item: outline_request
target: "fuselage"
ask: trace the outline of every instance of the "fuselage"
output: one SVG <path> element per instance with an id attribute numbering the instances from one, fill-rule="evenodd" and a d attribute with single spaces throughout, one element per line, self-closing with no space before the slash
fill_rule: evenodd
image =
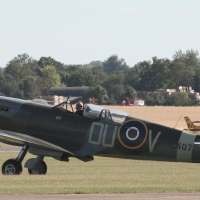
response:
<path id="1" fill-rule="evenodd" d="M 84 116 L 79 116 L 60 108 L 42 105 L 18 99 L 6 97 L 0 97 L 0 129 L 25 134 L 48 142 L 81 156 L 92 155 L 97 155 L 143 159 L 158 160 L 192 162 L 200 162 L 200 148 L 193 143 L 200 142 L 200 136 L 167 127 L 132 117 L 127 117 L 123 123 L 117 123 L 102 116 L 96 119 L 89 118 Z"/>

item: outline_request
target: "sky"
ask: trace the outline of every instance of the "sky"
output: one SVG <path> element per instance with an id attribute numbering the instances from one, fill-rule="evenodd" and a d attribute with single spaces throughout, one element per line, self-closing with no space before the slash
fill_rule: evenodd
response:
<path id="1" fill-rule="evenodd" d="M 181 50 L 184 52 L 191 49 L 196 50 L 200 53 L 200 0 L 94 0 L 0 0 L 0 67 L 5 67 L 12 59 L 20 54 L 26 53 L 31 57 L 38 60 L 42 57 L 50 57 L 64 64 L 87 64 L 93 61 L 104 61 L 112 55 L 116 54 L 119 58 L 123 58 L 130 67 L 145 60 L 152 60 L 152 57 L 165 58 L 172 59 L 175 52 Z"/>

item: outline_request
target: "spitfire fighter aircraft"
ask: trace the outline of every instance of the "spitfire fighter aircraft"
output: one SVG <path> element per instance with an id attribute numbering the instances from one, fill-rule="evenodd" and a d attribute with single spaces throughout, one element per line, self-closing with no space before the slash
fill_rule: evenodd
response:
<path id="1" fill-rule="evenodd" d="M 27 152 L 36 156 L 36 158 L 31 158 L 26 161 L 24 167 L 28 169 L 29 174 L 46 174 L 47 170 L 47 166 L 43 160 L 45 156 L 52 157 L 60 161 L 69 161 L 70 156 L 86 162 L 94 160 L 94 156 L 100 156 L 136 159 L 142 159 L 166 161 L 195 162 L 200 162 L 200 136 L 171 128 L 133 117 L 126 113 L 116 110 L 107 110 L 100 106 L 92 104 L 85 104 L 84 109 L 83 116 L 76 115 L 70 107 L 69 100 L 53 107 L 47 105 L 43 105 L 24 100 L 0 96 L 0 142 L 12 145 L 21 146 L 22 148 L 16 159 L 9 159 L 2 164 L 2 173 L 5 175 L 20 174 L 22 171 L 22 162 Z"/>

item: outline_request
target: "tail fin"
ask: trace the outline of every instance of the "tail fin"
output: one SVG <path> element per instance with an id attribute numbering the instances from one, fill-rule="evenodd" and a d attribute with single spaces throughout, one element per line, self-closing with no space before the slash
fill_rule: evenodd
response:
<path id="1" fill-rule="evenodd" d="M 186 116 L 186 117 L 183 118 L 185 119 L 188 129 L 192 128 L 196 128 L 195 127 L 193 123 L 190 119 L 190 118 Z"/>

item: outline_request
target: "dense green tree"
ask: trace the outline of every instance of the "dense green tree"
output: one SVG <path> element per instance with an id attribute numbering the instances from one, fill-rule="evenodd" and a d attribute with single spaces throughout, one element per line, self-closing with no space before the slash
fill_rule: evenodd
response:
<path id="1" fill-rule="evenodd" d="M 138 89 L 138 85 L 140 80 L 138 67 L 136 66 L 135 66 L 131 68 L 126 68 L 128 69 L 124 70 L 125 79 L 124 77 L 124 85 L 128 85 L 136 89 Z"/>
<path id="2" fill-rule="evenodd" d="M 38 91 L 38 86 L 37 81 L 38 81 L 37 77 L 30 76 L 26 78 L 23 82 L 22 87 L 25 100 L 26 99 L 33 99 L 37 96 L 40 96 L 41 94 L 39 89 Z"/>
<path id="3" fill-rule="evenodd" d="M 193 86 L 194 91 L 199 92 L 200 92 L 200 67 L 198 67 L 195 71 L 195 73 L 193 77 L 194 77 L 194 88 Z"/>
<path id="4" fill-rule="evenodd" d="M 76 86 L 83 85 L 81 78 L 76 81 L 76 80 L 73 80 L 73 76 L 76 79 L 76 77 L 78 77 L 80 73 L 80 71 L 82 68 L 82 66 L 80 65 L 65 65 L 66 70 L 65 72 L 67 73 L 63 74 L 64 78 L 63 76 L 62 81 L 66 86 Z"/>
<path id="5" fill-rule="evenodd" d="M 125 61 L 124 59 L 119 59 L 117 55 L 113 55 L 111 56 L 106 60 L 103 62 L 104 70 L 107 74 L 112 74 L 113 72 L 122 71 L 128 68 L 128 66 Z"/>
<path id="6" fill-rule="evenodd" d="M 38 64 L 40 68 L 45 68 L 47 66 L 54 66 L 56 70 L 56 71 L 60 76 L 61 82 L 64 83 L 65 83 L 65 79 L 67 72 L 66 67 L 63 63 L 59 62 L 54 59 L 50 57 L 41 57 L 37 64 Z M 40 75 L 40 70 L 38 72 Z"/>
<path id="7" fill-rule="evenodd" d="M 194 84 L 194 80 L 195 70 L 188 67 L 183 62 L 179 60 L 174 60 L 170 67 L 171 75 L 171 79 L 170 88 L 178 88 L 180 86 L 185 86 L 189 87 L 193 85 Z"/>
<path id="8" fill-rule="evenodd" d="M 108 104 L 110 105 L 114 105 L 118 104 L 117 99 L 116 99 L 114 94 L 110 94 L 109 97 L 110 95 Z"/>
<path id="9" fill-rule="evenodd" d="M 124 97 L 129 97 L 131 99 L 135 99 L 133 98 L 137 97 L 137 93 L 135 89 L 132 87 L 128 85 L 125 85 L 124 89 L 125 91 Z"/>
<path id="10" fill-rule="evenodd" d="M 10 61 L 9 61 L 7 65 L 3 71 L 4 77 L 4 81 L 2 86 L 1 89 L 6 96 L 9 96 L 21 98 L 25 98 L 23 89 L 24 81 L 25 80 L 30 76 L 36 76 L 36 72 L 35 71 L 38 66 L 37 67 L 37 62 L 27 54 L 21 54 L 23 55 L 19 55 Z"/>
<path id="11" fill-rule="evenodd" d="M 169 83 L 170 69 L 169 71 L 170 60 L 166 59 L 159 59 L 156 57 L 154 57 L 152 58 L 153 62 L 152 64 L 149 62 L 144 61 L 142 65 L 144 65 L 143 66 L 140 72 L 140 76 L 139 89 L 142 90 L 150 91 L 154 91 L 161 88 L 166 88 Z"/>
<path id="12" fill-rule="evenodd" d="M 117 72 L 112 74 L 111 74 L 102 85 L 105 87 L 108 92 L 109 97 L 110 101 L 109 102 L 110 104 L 121 103 L 127 95 L 129 98 L 133 98 L 136 96 L 136 92 L 133 87 L 132 87 L 128 85 L 124 85 L 125 79 L 125 73 L 121 72 Z"/>
<path id="13" fill-rule="evenodd" d="M 91 73 L 91 71 L 87 70 L 80 69 L 80 70 L 73 72 L 67 77 L 65 83 L 68 84 L 66 85 L 71 87 L 74 86 L 91 86 L 95 85 L 95 79 L 94 77 Z"/>
<path id="14" fill-rule="evenodd" d="M 102 84 L 103 81 L 106 80 L 107 76 L 107 74 L 103 72 L 102 67 L 94 67 L 88 68 L 84 66 L 68 66 L 67 69 L 68 73 L 65 78 L 65 84 L 68 86 L 93 86 L 97 85 Z"/>
<path id="15" fill-rule="evenodd" d="M 103 70 L 103 66 L 98 66 L 91 68 L 92 75 L 94 76 L 94 81 L 95 79 L 94 85 L 100 85 L 107 80 L 108 76 Z"/>
<path id="16" fill-rule="evenodd" d="M 110 97 L 114 97 L 116 102 L 119 104 L 123 101 L 121 100 L 124 100 L 125 92 L 124 86 L 122 85 L 112 85 L 111 87 L 110 85 L 109 92 L 110 90 L 109 95 Z M 112 104 L 112 102 L 109 103 Z"/>
<path id="17" fill-rule="evenodd" d="M 78 71 L 80 71 L 80 68 L 81 70 L 83 66 L 81 65 L 67 65 L 66 68 L 67 72 L 70 73 Z"/>
<path id="18" fill-rule="evenodd" d="M 1 74 L 4 70 L 4 68 L 0 67 L 0 72 Z"/>
<path id="19" fill-rule="evenodd" d="M 174 53 L 173 58 L 174 62 L 175 60 L 179 60 L 186 64 L 189 67 L 199 67 L 199 64 L 200 60 L 198 51 L 196 51 L 192 49 L 191 50 L 187 50 L 185 53 L 180 50 L 175 52 L 175 55 Z"/>
<path id="20" fill-rule="evenodd" d="M 125 77 L 123 72 L 117 72 L 115 73 L 110 75 L 106 81 L 102 84 L 104 88 L 106 88 L 110 100 L 110 104 L 114 104 L 114 102 L 120 103 L 124 98 L 125 92 L 124 86 L 123 85 L 124 79 Z"/>
<path id="21" fill-rule="evenodd" d="M 18 98 L 24 98 L 23 91 L 21 88 L 21 84 L 17 81 L 19 80 L 14 78 L 16 77 L 13 77 L 13 76 L 9 74 L 6 74 L 0 78 L 1 88 L 1 93 L 2 93 L 6 96 Z"/>
<path id="22" fill-rule="evenodd" d="M 103 65 L 102 61 L 92 61 L 88 64 L 95 67 L 103 66 Z"/>
<path id="23" fill-rule="evenodd" d="M 189 106 L 200 106 L 200 98 L 199 100 L 196 96 L 192 96 L 190 97 Z"/>
<path id="24" fill-rule="evenodd" d="M 191 100 L 186 92 L 181 92 L 179 93 L 174 93 L 168 96 L 166 100 L 166 105 L 179 106 L 186 106 L 190 105 L 190 102 Z"/>
<path id="25" fill-rule="evenodd" d="M 24 54 L 20 54 L 16 57 L 15 57 L 7 64 L 9 65 L 11 63 L 21 64 L 22 65 L 31 63 L 35 61 L 35 60 L 26 53 Z"/>
<path id="26" fill-rule="evenodd" d="M 159 93 L 154 93 L 156 94 L 147 95 L 146 99 L 145 100 L 145 104 L 149 106 L 160 105 L 164 105 L 165 103 L 165 99 L 163 95 Z"/>
<path id="27" fill-rule="evenodd" d="M 42 77 L 38 78 L 38 84 L 42 85 L 41 86 L 41 87 L 43 94 L 46 94 L 49 88 L 50 89 L 52 87 L 56 87 L 61 86 L 61 83 L 60 76 L 57 72 L 54 66 L 46 66 L 46 67 L 41 69 L 41 76 Z"/>
<path id="28" fill-rule="evenodd" d="M 122 72 L 118 72 L 114 73 L 109 76 L 108 77 L 104 83 L 103 84 L 105 88 L 110 86 L 113 85 L 122 85 L 124 81 L 125 77 L 124 73 Z"/>
<path id="29" fill-rule="evenodd" d="M 86 91 L 85 92 L 84 96 L 83 97 L 84 101 L 87 102 L 88 102 L 89 97 L 90 98 L 94 98 L 98 100 L 98 104 L 107 104 L 109 101 L 109 99 L 106 89 L 99 85 L 92 87 Z"/>
<path id="30" fill-rule="evenodd" d="M 45 68 L 47 66 L 53 66 L 57 69 L 61 69 L 59 68 L 63 69 L 64 64 L 62 64 L 62 63 L 57 61 L 54 59 L 50 57 L 41 57 L 39 61 L 38 62 L 38 66 L 39 64 L 40 68 Z"/>
<path id="31" fill-rule="evenodd" d="M 95 98 L 99 98 L 99 103 L 116 104 L 121 102 L 126 96 L 131 99 L 136 96 L 136 91 L 155 91 L 161 88 L 176 88 L 180 86 L 192 87 L 195 91 L 200 92 L 200 60 L 198 52 L 194 50 L 187 50 L 185 53 L 180 50 L 173 55 L 173 60 L 171 61 L 167 59 L 158 59 L 157 57 L 153 57 L 152 62 L 148 61 L 139 62 L 131 68 L 127 65 L 124 59 L 119 59 L 117 55 L 113 55 L 111 56 L 103 62 L 99 61 L 93 61 L 88 64 L 80 65 L 65 65 L 57 61 L 50 57 L 41 57 L 39 61 L 32 58 L 27 54 L 22 54 L 15 57 L 9 62 L 5 68 L 0 68 L 0 95 L 29 99 L 33 98 L 42 94 L 47 94 L 47 92 L 50 87 L 63 85 L 68 86 L 92 86 L 91 91 L 88 91 L 88 95 L 91 95 Z M 173 94 L 165 98 L 160 94 L 156 94 L 147 96 L 146 101 L 146 105 L 199 105 L 199 101 L 197 97 L 185 94 Z"/>
<path id="32" fill-rule="evenodd" d="M 4 95 L 3 91 L 4 87 L 5 77 L 3 73 L 3 69 L 1 72 L 0 70 L 0 94 L 1 96 Z"/>
<path id="33" fill-rule="evenodd" d="M 35 75 L 38 67 L 40 67 L 37 65 L 37 61 L 31 57 L 27 54 L 22 54 L 15 57 L 10 61 L 8 63 L 5 69 L 5 73 L 7 73 L 13 75 L 19 76 L 18 72 L 20 71 L 21 73 L 21 77 L 19 78 L 27 76 L 27 74 L 32 73 L 32 75 Z M 14 73 L 17 72 L 17 74 Z M 17 69 L 14 69 L 15 68 Z"/>
<path id="34" fill-rule="evenodd" d="M 23 81 L 26 77 L 34 73 L 31 68 L 31 63 L 32 63 L 36 62 L 27 54 L 21 54 L 23 55 L 19 55 L 10 61 L 7 65 L 4 71 L 5 74 L 8 74 L 12 76 L 16 79 Z"/>
<path id="35" fill-rule="evenodd" d="M 180 50 L 179 49 L 173 56 L 173 61 L 172 61 L 170 66 L 171 76 L 171 88 L 176 88 L 179 86 L 183 86 L 196 88 L 200 87 L 198 85 L 198 76 L 195 77 L 195 74 L 199 72 L 198 71 L 200 67 L 200 60 L 198 56 L 199 55 L 197 51 L 191 50 L 187 50 L 186 53 L 184 53 Z"/>

